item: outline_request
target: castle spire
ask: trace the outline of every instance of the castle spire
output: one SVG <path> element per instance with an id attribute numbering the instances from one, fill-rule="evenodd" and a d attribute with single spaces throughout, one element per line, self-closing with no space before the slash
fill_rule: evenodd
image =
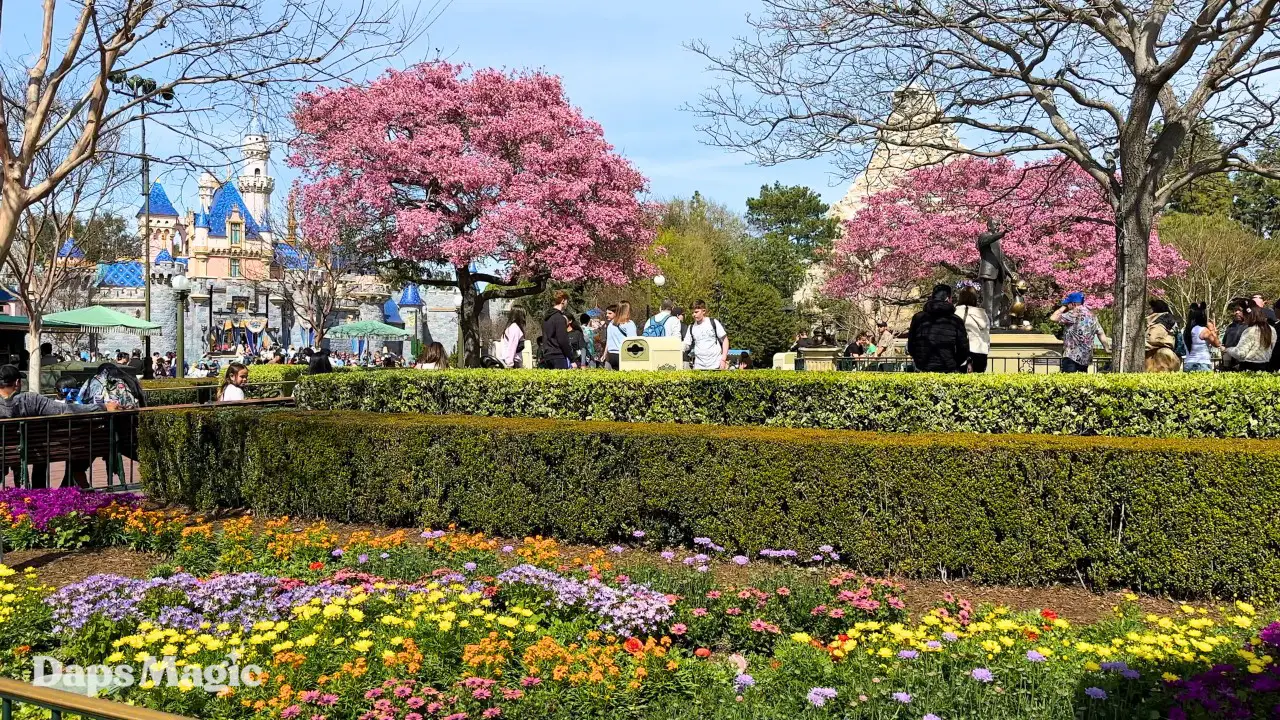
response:
<path id="1" fill-rule="evenodd" d="M 296 231 L 297 227 L 295 207 L 295 196 L 291 193 L 289 197 L 286 242 L 291 245 L 296 246 L 297 235 Z"/>

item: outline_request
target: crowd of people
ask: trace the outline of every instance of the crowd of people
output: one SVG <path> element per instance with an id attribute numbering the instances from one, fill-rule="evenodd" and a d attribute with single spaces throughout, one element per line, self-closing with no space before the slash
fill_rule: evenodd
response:
<path id="1" fill-rule="evenodd" d="M 662 300 L 658 312 L 646 319 L 641 328 L 633 319 L 631 304 L 625 301 L 610 305 L 602 311 L 597 310 L 575 313 L 568 310 L 568 293 L 559 290 L 553 297 L 553 304 L 541 322 L 541 334 L 535 342 L 537 367 L 558 370 L 588 368 L 619 370 L 623 344 L 630 337 L 664 337 L 680 339 L 686 367 L 698 370 L 730 370 L 728 334 L 723 324 L 709 314 L 706 303 L 700 299 L 693 304 L 691 320 L 686 322 L 685 310 L 670 299 Z M 497 348 L 497 361 L 502 367 L 518 368 L 524 365 L 526 310 L 517 306 L 509 311 L 506 327 Z M 738 358 L 735 368 L 750 367 L 750 356 Z"/>
<path id="2" fill-rule="evenodd" d="M 1146 372 L 1185 372 L 1242 371 L 1271 372 L 1280 370 L 1280 353 L 1274 352 L 1280 332 L 1276 314 L 1280 301 L 1270 308 L 1262 294 L 1255 294 L 1250 298 L 1234 298 L 1228 306 L 1232 321 L 1222 333 L 1210 318 L 1206 302 L 1192 303 L 1180 320 L 1163 298 L 1151 298 L 1146 319 L 1145 366 Z M 973 283 L 962 282 L 957 292 L 947 284 L 936 285 L 921 310 L 912 317 L 906 349 L 915 370 L 923 372 L 985 373 L 990 345 L 991 320 L 981 306 L 980 291 Z M 1111 340 L 1081 291 L 1068 294 L 1048 318 L 1059 326 L 1063 344 L 1059 368 L 1064 373 L 1088 372 L 1094 365 L 1097 350 L 1111 350 Z M 881 342 L 877 353 L 893 341 Z"/>

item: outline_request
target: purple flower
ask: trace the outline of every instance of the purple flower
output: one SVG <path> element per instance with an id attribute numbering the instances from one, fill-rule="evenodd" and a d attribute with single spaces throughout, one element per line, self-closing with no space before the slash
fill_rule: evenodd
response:
<path id="1" fill-rule="evenodd" d="M 637 530 L 632 533 L 632 537 L 639 539 L 645 537 L 646 533 L 641 530 Z"/>
<path id="2" fill-rule="evenodd" d="M 819 562 L 823 560 L 823 556 L 818 554 L 814 554 L 816 555 L 811 556 L 811 560 L 815 562 Z"/>
<path id="3" fill-rule="evenodd" d="M 368 554 L 361 553 L 357 558 L 358 564 L 363 564 L 368 562 L 369 558 Z"/>
<path id="4" fill-rule="evenodd" d="M 842 558 L 841 557 L 839 553 L 833 553 L 835 552 L 829 554 L 832 561 L 838 561 Z"/>
<path id="5" fill-rule="evenodd" d="M 514 551 L 514 547 L 510 545 L 506 545 L 501 548 L 501 552 L 508 554 Z"/>
<path id="6" fill-rule="evenodd" d="M 709 571 L 709 567 L 705 565 L 701 565 L 696 568 L 697 572 L 701 573 L 705 573 Z"/>
<path id="7" fill-rule="evenodd" d="M 378 556 L 382 559 L 389 559 L 390 555 L 389 553 L 384 552 L 382 553 Z"/>
<path id="8" fill-rule="evenodd" d="M 819 553 L 829 553 L 833 552 L 833 546 L 829 545 L 823 545 L 818 548 Z"/>
<path id="9" fill-rule="evenodd" d="M 898 658 L 905 660 L 915 660 L 918 656 L 918 652 L 914 650 L 903 650 L 898 653 Z"/>
<path id="10" fill-rule="evenodd" d="M 1275 647 L 1280 648 L 1280 620 L 1272 623 L 1260 631 L 1259 636 L 1262 643 Z"/>
<path id="11" fill-rule="evenodd" d="M 1140 674 L 1139 671 L 1131 669 L 1127 669 L 1121 672 L 1121 676 L 1129 680 L 1135 680 L 1140 678 Z"/>
<path id="12" fill-rule="evenodd" d="M 550 607 L 580 607 L 600 620 L 599 628 L 606 632 L 632 636 L 654 632 L 657 628 L 666 626 L 673 613 L 665 594 L 657 592 L 642 584 L 628 583 L 619 588 L 609 586 L 596 579 L 582 581 L 527 564 L 522 564 L 505 571 L 497 579 L 504 585 L 519 584 L 539 588 L 548 594 L 546 604 Z"/>
<path id="13" fill-rule="evenodd" d="M 340 558 L 344 555 L 344 551 L 340 548 L 333 550 L 331 555 L 336 558 Z"/>
<path id="14" fill-rule="evenodd" d="M 664 551 L 659 555 L 668 562 L 670 562 L 674 559 L 675 555 L 674 551 Z"/>
<path id="15" fill-rule="evenodd" d="M 695 537 L 693 540 L 693 544 L 696 546 L 712 545 L 712 541 L 706 537 Z"/>
<path id="16" fill-rule="evenodd" d="M 737 555 L 732 558 L 732 562 L 739 566 L 743 566 L 748 565 L 749 561 L 748 557 L 741 555 Z"/>
<path id="17" fill-rule="evenodd" d="M 1128 669 L 1127 664 L 1122 661 L 1112 661 L 1108 662 L 1104 662 L 1100 664 L 1100 668 L 1105 671 L 1112 672 L 1122 672 Z"/>
<path id="18" fill-rule="evenodd" d="M 477 564 L 474 562 L 468 562 L 463 565 L 464 569 L 470 572 L 477 570 Z"/>
<path id="19" fill-rule="evenodd" d="M 929 713 L 923 716 L 922 720 L 943 720 L 939 716 L 932 713 Z"/>
<path id="20" fill-rule="evenodd" d="M 1031 662 L 1036 663 L 1040 663 L 1045 662 L 1046 658 L 1044 655 L 1034 650 L 1028 650 L 1026 654 L 1026 659 Z"/>
<path id="21" fill-rule="evenodd" d="M 908 704 L 912 701 L 912 697 L 909 693 L 903 692 L 895 692 L 892 696 L 894 700 L 900 703 L 904 704 Z"/>
<path id="22" fill-rule="evenodd" d="M 833 688 L 816 687 L 810 690 L 806 697 L 809 702 L 815 707 L 823 707 L 828 700 L 833 699 L 837 696 L 837 691 Z"/>
<path id="23" fill-rule="evenodd" d="M 1108 697 L 1106 691 L 1097 687 L 1089 687 L 1084 691 L 1087 696 L 1095 700 L 1104 700 Z"/>
<path id="24" fill-rule="evenodd" d="M 926 647 L 932 650 L 938 650 L 942 648 L 942 644 L 940 642 L 933 640 L 926 642 Z"/>
<path id="25" fill-rule="evenodd" d="M 993 681 L 994 677 L 990 669 L 984 668 L 976 668 L 969 673 L 974 680 L 984 683 L 989 683 Z"/>
<path id="26" fill-rule="evenodd" d="M 948 642 L 956 642 L 959 638 L 955 633 L 949 632 L 944 632 L 942 635 L 942 639 Z"/>
<path id="27" fill-rule="evenodd" d="M 624 548 L 619 545 L 614 545 L 609 550 L 615 554 L 621 554 L 624 552 Z"/>
<path id="28" fill-rule="evenodd" d="M 737 692 L 742 692 L 743 689 L 754 686 L 756 683 L 755 679 L 750 674 L 742 673 L 735 677 L 734 682 Z"/>
<path id="29" fill-rule="evenodd" d="M 7 506 L 10 514 L 14 516 L 16 524 L 20 516 L 24 516 L 36 530 L 44 531 L 51 521 L 72 515 L 93 516 L 100 510 L 113 503 L 129 507 L 138 507 L 142 502 L 141 496 L 133 494 L 114 494 L 83 491 L 77 488 L 65 487 L 50 489 L 35 489 L 13 488 L 0 490 L 0 504 Z"/>

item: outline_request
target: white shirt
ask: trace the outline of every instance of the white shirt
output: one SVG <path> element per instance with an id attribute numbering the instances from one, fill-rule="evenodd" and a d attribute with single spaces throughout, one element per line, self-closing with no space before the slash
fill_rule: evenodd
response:
<path id="1" fill-rule="evenodd" d="M 681 322 L 667 311 L 663 311 L 653 316 L 652 320 L 663 327 L 664 337 L 680 337 L 681 331 Z M 648 327 L 648 323 L 646 323 L 646 328 Z"/>
<path id="2" fill-rule="evenodd" d="M 989 320 L 984 309 L 978 307 L 966 305 L 957 305 L 954 313 L 964 321 L 970 352 L 984 355 L 989 352 L 990 340 Z"/>
<path id="3" fill-rule="evenodd" d="M 685 334 L 684 345 L 686 349 L 692 348 L 694 359 L 693 370 L 718 370 L 721 366 L 721 361 L 724 356 L 722 342 L 727 336 L 721 323 L 713 318 L 704 318 L 703 322 L 693 323 Z"/>
<path id="4" fill-rule="evenodd" d="M 224 402 L 237 401 L 245 400 L 245 395 L 243 390 L 239 387 L 234 385 L 228 384 L 224 389 L 220 400 Z"/>

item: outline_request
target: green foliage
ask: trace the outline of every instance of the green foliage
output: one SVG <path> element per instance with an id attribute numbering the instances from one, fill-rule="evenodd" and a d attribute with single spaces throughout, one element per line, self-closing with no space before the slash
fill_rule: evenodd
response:
<path id="1" fill-rule="evenodd" d="M 816 192 L 806 186 L 784 186 L 776 181 L 772 186 L 762 186 L 758 197 L 747 199 L 747 212 L 746 219 L 749 226 L 764 238 L 782 238 L 799 251 L 799 259 L 806 261 L 811 260 L 830 245 L 838 233 L 838 220 L 827 215 L 829 207 Z"/>
<path id="2" fill-rule="evenodd" d="M 732 348 L 749 350 L 756 366 L 770 367 L 774 353 L 785 351 L 791 343 L 796 319 L 783 310 L 783 300 L 775 289 L 743 272 L 735 272 L 726 276 L 718 304 L 711 310 L 725 326 Z"/>
<path id="3" fill-rule="evenodd" d="M 1233 207 L 1231 213 L 1233 217 L 1262 237 L 1272 238 L 1280 227 L 1280 181 L 1252 173 L 1240 172 L 1233 177 L 1234 191 Z M 1260 153 L 1257 159 L 1259 164 L 1274 167 L 1280 163 L 1280 150 L 1268 149 Z"/>
<path id="4" fill-rule="evenodd" d="M 144 413 L 139 441 L 147 496 L 204 510 L 246 506 L 260 514 L 320 517 L 344 522 L 439 526 L 448 522 L 509 537 L 540 533 L 572 541 L 604 542 L 623 538 L 638 526 L 665 542 L 686 542 L 696 536 L 713 537 L 730 549 L 793 548 L 809 551 L 825 542 L 837 546 L 857 569 L 922 576 L 938 574 L 1016 584 L 1085 581 L 1099 588 L 1123 587 L 1182 595 L 1272 594 L 1280 580 L 1280 445 L 1271 442 L 1029 436 L 901 435 L 788 429 L 343 413 L 306 413 L 224 408 L 172 410 Z"/>
<path id="5" fill-rule="evenodd" d="M 1233 374 L 1017 375 L 962 375 L 759 371 L 745 372 L 650 372 L 440 371 L 390 370 L 303 378 L 294 394 L 301 408 L 572 419 L 780 426 L 915 433 L 926 432 L 1030 433 L 1168 437 L 1280 437 L 1280 378 L 1272 375 Z"/>
<path id="6" fill-rule="evenodd" d="M 1157 283 L 1176 312 L 1183 314 L 1192 302 L 1206 302 L 1210 318 L 1222 326 L 1231 321 L 1226 308 L 1231 299 L 1262 291 L 1267 298 L 1280 294 L 1280 247 L 1273 241 L 1263 239 L 1240 223 L 1222 214 L 1206 215 L 1170 213 L 1161 217 L 1159 227 L 1160 240 L 1175 247 L 1189 264 L 1188 270 L 1184 275 L 1160 279 Z"/>
<path id="7" fill-rule="evenodd" d="M 801 250 L 784 237 L 769 235 L 761 238 L 749 238 L 743 242 L 746 266 L 755 278 L 774 289 L 783 298 L 792 298 L 805 279 L 806 267 L 801 258 Z"/>

